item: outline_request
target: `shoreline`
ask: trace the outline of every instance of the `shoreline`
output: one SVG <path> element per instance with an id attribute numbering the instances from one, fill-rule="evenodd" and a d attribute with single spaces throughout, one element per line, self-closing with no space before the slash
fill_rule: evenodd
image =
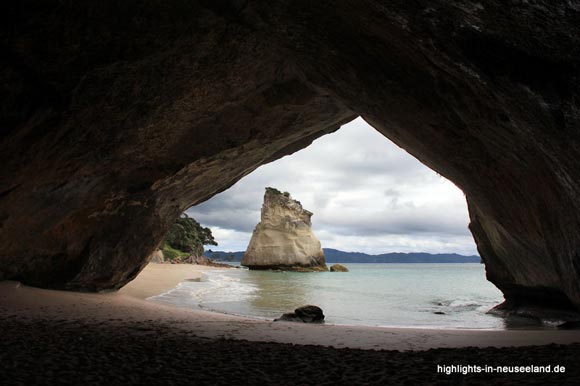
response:
<path id="1" fill-rule="evenodd" d="M 357 328 L 405 329 L 421 330 L 464 331 L 550 331 L 557 330 L 557 324 L 534 324 L 530 322 L 521 321 L 508 327 L 503 328 L 483 327 L 466 327 L 431 325 L 373 325 L 365 324 L 329 323 L 327 319 L 323 325 L 330 326 L 339 326 Z M 215 267 L 195 266 L 192 270 L 192 279 L 186 279 L 185 277 L 173 287 L 159 294 L 147 297 L 146 300 L 154 301 L 160 304 L 169 305 L 175 307 L 188 309 L 191 308 L 208 312 L 236 317 L 248 318 L 253 320 L 270 322 L 281 315 L 279 314 L 268 317 L 264 316 L 242 314 L 206 307 L 199 304 L 185 304 L 181 305 L 168 302 L 160 301 L 154 298 L 165 295 L 176 289 L 178 285 L 185 281 L 192 281 L 197 282 L 201 280 L 204 271 L 213 270 L 230 271 L 221 267 Z M 287 312 L 292 311 L 288 308 Z M 165 265 L 168 266 L 176 266 L 174 265 Z M 126 286 L 121 291 L 125 290 Z M 150 267 L 154 269 L 157 267 Z"/>
<path id="2" fill-rule="evenodd" d="M 547 384 L 576 385 L 580 383 L 580 369 L 576 364 L 580 350 L 580 334 L 576 331 L 517 330 L 471 331 L 303 324 L 265 321 L 194 309 L 181 308 L 143 299 L 153 289 L 141 287 L 155 281 L 155 290 L 165 289 L 185 279 L 194 279 L 209 267 L 172 265 L 176 268 L 146 268 L 145 274 L 117 293 L 78 293 L 32 288 L 16 282 L 0 282 L 0 331 L 4 331 L 0 344 L 0 377 L 6 385 L 135 385 L 149 384 L 174 385 L 349 385 L 406 385 L 477 384 L 510 385 L 521 384 L 542 386 Z M 446 373 L 440 369 L 452 366 L 530 366 L 545 365 L 566 367 L 566 373 L 485 373 L 453 371 Z"/>
<path id="3" fill-rule="evenodd" d="M 536 345 L 580 343 L 580 331 L 568 330 L 494 330 L 356 326 L 324 324 L 320 325 L 277 322 L 198 309 L 184 308 L 145 299 L 170 290 L 182 281 L 199 279 L 204 271 L 222 269 L 213 267 L 186 265 L 150 264 L 135 280 L 116 293 L 92 294 L 39 289 L 25 286 L 15 282 L 0 282 L 0 310 L 3 318 L 15 320 L 63 320 L 102 323 L 111 320 L 119 321 L 169 324 L 177 331 L 192 333 L 201 338 L 218 339 L 228 339 L 309 345 L 370 350 L 428 350 L 434 348 L 484 347 L 514 347 Z"/>
<path id="4" fill-rule="evenodd" d="M 138 277 L 120 289 L 117 293 L 123 295 L 127 295 L 138 299 L 145 300 L 152 297 L 158 296 L 171 291 L 180 283 L 184 281 L 196 281 L 201 279 L 204 271 L 217 270 L 225 269 L 216 267 L 187 264 L 163 264 L 150 263 L 146 267 L 138 276 Z"/>

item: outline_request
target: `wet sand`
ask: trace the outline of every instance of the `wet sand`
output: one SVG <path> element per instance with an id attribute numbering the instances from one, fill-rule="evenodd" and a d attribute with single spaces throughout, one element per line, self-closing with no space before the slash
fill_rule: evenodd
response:
<path id="1" fill-rule="evenodd" d="M 74 293 L 30 288 L 15 282 L 0 282 L 0 329 L 3 338 L 0 344 L 0 378 L 8 384 L 140 384 L 144 383 L 205 385 L 222 384 L 351 384 L 479 384 L 483 381 L 490 384 L 580 384 L 580 375 L 575 365 L 580 349 L 580 333 L 576 331 L 539 330 L 487 331 L 407 329 L 277 323 L 168 306 L 143 299 L 170 289 L 184 279 L 199 279 L 202 271 L 216 268 L 182 265 L 150 265 L 136 280 L 117 293 L 101 294 Z M 565 373 L 444 375 L 437 372 L 437 365 L 564 365 Z"/>

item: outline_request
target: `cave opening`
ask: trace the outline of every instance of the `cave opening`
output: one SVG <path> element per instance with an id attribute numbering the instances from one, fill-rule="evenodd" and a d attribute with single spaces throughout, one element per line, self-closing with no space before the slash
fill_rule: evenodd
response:
<path id="1" fill-rule="evenodd" d="M 202 203 L 188 209 L 186 213 L 206 226 L 210 226 L 217 239 L 221 241 L 218 249 L 233 251 L 245 250 L 252 231 L 259 220 L 264 188 L 270 186 L 289 193 L 313 213 L 313 226 L 324 247 L 376 254 L 387 252 L 408 252 L 455 253 L 465 255 L 477 255 L 476 246 L 468 229 L 469 217 L 464 195 L 454 184 L 421 163 L 366 123 L 361 117 L 343 126 L 336 132 L 320 137 L 306 148 L 260 167 L 225 191 Z"/>
<path id="2" fill-rule="evenodd" d="M 231 14 L 192 3 L 194 13 L 170 6 L 152 7 L 142 15 L 144 22 L 135 22 L 131 7 L 122 10 L 105 4 L 89 12 L 75 2 L 64 6 L 74 23 L 63 23 L 61 7 L 19 7 L 11 21 L 3 43 L 9 55 L 4 120 L 7 124 L 2 143 L 3 184 L 0 188 L 1 279 L 19 278 L 28 285 L 77 291 L 105 291 L 119 289 L 135 277 L 177 217 L 188 208 L 226 190 L 256 168 L 300 149 L 358 116 L 424 163 L 461 187 L 467 198 L 471 229 L 491 282 L 501 289 L 513 309 L 525 304 L 541 308 L 580 307 L 580 238 L 575 231 L 580 225 L 578 154 L 578 37 L 575 11 L 522 12 L 519 6 L 496 9 L 464 9 L 442 4 L 437 10 L 421 5 L 395 2 L 386 7 L 337 7 L 335 3 L 312 3 L 301 13 L 282 1 L 279 7 L 256 2 L 234 12 L 242 23 L 230 23 Z M 352 200 L 386 202 L 389 197 L 363 196 Z M 289 187 L 297 198 L 306 202 L 309 198 Z M 484 55 L 474 54 L 473 47 L 484 47 Z M 344 234 L 339 241 L 356 246 Z M 352 186 L 370 182 L 353 178 Z M 325 217 L 323 209 L 314 218 L 315 222 Z M 347 148 L 343 158 L 355 156 Z"/>
<path id="3" fill-rule="evenodd" d="M 259 221 L 265 186 L 288 192 L 308 210 L 313 212 L 312 229 L 320 241 L 328 264 L 346 263 L 352 272 L 347 275 L 326 274 L 318 275 L 295 273 L 255 272 L 236 270 L 226 273 L 206 272 L 204 283 L 185 283 L 192 292 L 202 291 L 190 305 L 204 307 L 223 312 L 270 318 L 304 304 L 320 304 L 327 310 L 330 322 L 349 324 L 416 326 L 428 325 L 462 327 L 503 328 L 503 321 L 485 313 L 503 300 L 501 292 L 485 279 L 484 267 L 479 258 L 473 238 L 467 227 L 469 217 L 463 193 L 452 183 L 421 163 L 389 140 L 361 118 L 357 118 L 333 133 L 319 138 L 305 149 L 260 167 L 227 190 L 200 204 L 189 208 L 186 214 L 210 229 L 219 245 L 206 247 L 204 255 L 216 261 L 237 265 L 248 245 L 254 228 Z M 189 301 L 172 295 L 158 300 L 179 304 Z M 355 294 L 357 286 L 369 286 L 366 300 Z M 355 314 L 368 316 L 357 320 Z M 342 309 L 338 307 L 339 292 Z M 226 282 L 215 285 L 226 277 Z"/>
<path id="4" fill-rule="evenodd" d="M 427 330 L 368 333 L 363 329 L 311 327 L 311 338 L 299 332 L 302 327 L 250 322 L 224 322 L 223 315 L 186 312 L 140 301 L 178 286 L 180 291 L 199 284 L 215 297 L 205 307 L 250 316 L 252 310 L 275 310 L 275 317 L 307 302 L 321 305 L 331 322 L 421 326 L 428 316 L 447 326 L 490 327 L 478 300 L 456 298 L 474 289 L 467 273 L 441 267 L 414 271 L 387 263 L 391 276 L 377 268 L 312 274 L 213 270 L 206 281 L 186 282 L 173 275 L 152 276 L 148 259 L 176 218 L 185 211 L 213 229 L 220 249 L 243 250 L 257 219 L 265 185 L 288 191 L 314 213 L 313 227 L 323 246 L 371 254 L 392 251 L 452 251 L 475 254 L 472 235 L 484 264 L 472 264 L 480 280 L 505 299 L 503 310 L 539 318 L 558 314 L 564 328 L 578 328 L 580 317 L 580 31 L 578 2 L 358 1 L 105 1 L 93 2 L 34 0 L 3 3 L 0 130 L 0 274 L 3 341 L 2 379 L 41 384 L 122 382 L 155 384 L 169 378 L 176 383 L 236 384 L 365 383 L 441 383 L 444 375 L 434 371 L 437 362 L 515 365 L 542 364 L 548 359 L 573 371 L 578 345 L 477 350 L 473 346 L 511 346 L 578 342 L 575 331 L 497 333 Z M 348 127 L 326 136 L 358 116 L 427 166 L 455 183 L 466 195 L 454 190 L 459 208 L 438 200 L 454 186 L 430 171 L 412 187 L 402 182 L 409 169 L 389 180 L 385 169 L 398 163 L 387 159 L 377 167 L 383 178 L 368 173 L 370 148 L 389 142 L 381 137 L 368 141 L 365 151 L 354 151 L 363 136 L 354 135 L 333 160 L 322 152 L 308 163 L 277 172 L 286 182 L 262 181 L 252 190 L 229 196 L 273 162 L 300 149 L 309 148 L 280 162 L 316 151 L 317 144 L 348 132 Z M 227 341 L 231 338 L 276 341 L 293 344 L 281 346 Z M 442 279 L 453 291 L 437 299 L 434 278 Z M 494 374 L 489 384 L 514 384 L 513 374 Z M 533 374 L 533 383 L 553 384 L 555 374 Z M 365 352 L 300 346 L 313 345 L 369 349 Z M 331 171 L 317 178 L 314 167 L 329 162 Z M 374 352 L 378 349 L 407 351 L 426 349 L 425 353 Z M 125 291 L 132 291 L 137 300 L 122 304 Z M 466 350 L 429 351 L 435 347 L 460 347 Z M 281 296 L 255 296 L 276 289 Z M 389 320 L 377 313 L 384 310 L 398 320 Z M 364 289 L 363 302 L 352 295 Z M 80 294 L 121 290 L 116 294 Z M 221 224 L 215 207 L 224 209 Z M 342 308 L 351 313 L 336 320 Z M 316 178 L 301 183 L 309 173 Z"/>

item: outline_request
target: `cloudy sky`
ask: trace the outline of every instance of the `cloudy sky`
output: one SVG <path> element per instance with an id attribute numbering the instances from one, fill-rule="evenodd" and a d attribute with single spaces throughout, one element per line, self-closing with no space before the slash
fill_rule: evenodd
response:
<path id="1" fill-rule="evenodd" d="M 335 133 L 321 137 L 307 148 L 269 164 L 262 166 L 228 190 L 199 205 L 189 209 L 187 213 L 205 226 L 210 227 L 219 246 L 214 250 L 241 251 L 246 249 L 255 226 L 259 221 L 265 186 L 271 186 L 283 191 L 287 191 L 307 209 L 313 212 L 313 229 L 323 247 L 374 254 L 393 252 L 415 252 L 477 254 L 474 242 L 467 228 L 469 222 L 464 195 L 455 185 L 426 167 L 375 130 L 360 118 L 344 126 Z"/>

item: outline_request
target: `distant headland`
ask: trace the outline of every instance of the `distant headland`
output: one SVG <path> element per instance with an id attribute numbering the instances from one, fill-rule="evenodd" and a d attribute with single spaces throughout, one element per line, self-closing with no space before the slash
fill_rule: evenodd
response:
<path id="1" fill-rule="evenodd" d="M 358 252 L 347 252 L 330 248 L 323 248 L 324 253 L 327 263 L 481 263 L 481 258 L 476 255 L 467 256 L 453 253 L 445 254 L 434 254 L 421 252 L 403 253 L 396 252 L 374 255 Z M 210 249 L 205 251 L 204 255 L 216 261 L 240 262 L 245 252 L 241 251 L 232 252 L 216 251 Z"/>

